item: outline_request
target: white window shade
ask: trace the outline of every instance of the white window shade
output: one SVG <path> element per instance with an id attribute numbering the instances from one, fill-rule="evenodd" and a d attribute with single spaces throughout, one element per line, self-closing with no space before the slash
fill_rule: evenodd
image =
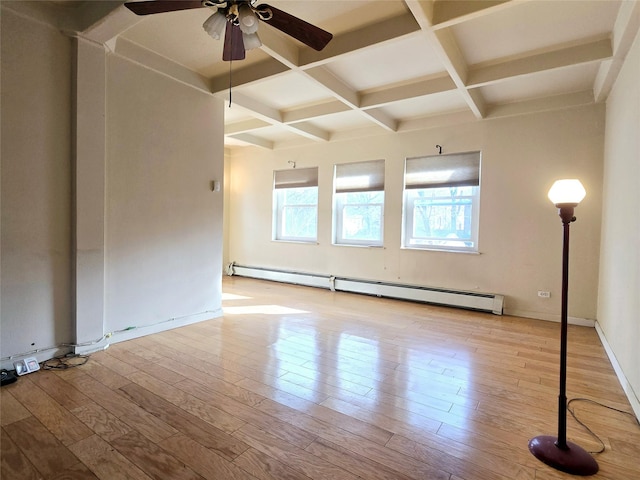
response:
<path id="1" fill-rule="evenodd" d="M 316 166 L 311 168 L 306 168 L 282 170 L 274 172 L 274 189 L 309 187 L 318 187 L 318 169 Z"/>
<path id="2" fill-rule="evenodd" d="M 384 191 L 384 160 L 376 160 L 363 162 L 343 164 L 339 164 L 335 166 L 335 192 L 339 193 Z"/>
<path id="3" fill-rule="evenodd" d="M 406 159 L 405 182 L 405 189 L 433 188 L 463 186 L 479 186 L 480 172 L 480 152 L 469 152 L 465 153 L 411 158 Z"/>

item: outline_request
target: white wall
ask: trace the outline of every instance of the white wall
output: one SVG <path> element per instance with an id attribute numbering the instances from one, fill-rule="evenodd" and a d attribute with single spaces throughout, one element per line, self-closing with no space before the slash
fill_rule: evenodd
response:
<path id="1" fill-rule="evenodd" d="M 41 361 L 54 355 L 62 343 L 99 338 L 104 334 L 130 327 L 143 327 L 112 336 L 111 342 L 221 315 L 221 298 L 223 193 L 210 190 L 210 181 L 223 179 L 223 102 L 193 88 L 112 55 L 106 57 L 101 47 L 81 45 L 78 55 L 77 82 L 72 78 L 76 69 L 73 41 L 55 29 L 2 8 L 2 66 L 1 299 L 1 352 L 3 368 L 12 368 L 13 357 L 41 349 L 35 356 Z M 104 320 L 87 322 L 87 305 L 103 305 Z M 82 280 L 96 276 L 106 279 L 87 287 Z M 106 119 L 91 109 L 90 105 L 102 105 Z M 72 276 L 74 267 L 82 270 L 75 285 Z M 93 168 L 103 168 L 103 174 L 93 174 Z M 73 178 L 80 182 L 74 190 Z M 74 131 L 74 118 L 79 124 Z"/>
<path id="2" fill-rule="evenodd" d="M 599 288 L 598 321 L 605 338 L 613 353 L 623 376 L 622 382 L 638 415 L 640 415 L 640 212 L 637 208 L 640 204 L 640 35 L 637 35 L 633 46 L 627 55 L 626 60 L 607 102 L 603 202 L 602 241 Z"/>
<path id="3" fill-rule="evenodd" d="M 524 116 L 491 120 L 429 130 L 392 134 L 271 151 L 247 147 L 232 157 L 230 171 L 230 215 L 228 260 L 242 265 L 280 268 L 307 272 L 505 294 L 505 313 L 544 319 L 558 320 L 560 309 L 562 226 L 556 210 L 545 195 L 557 178 L 579 177 L 589 193 L 576 212 L 578 219 L 572 226 L 570 273 L 569 316 L 595 320 L 598 272 L 604 108 L 600 105 Z M 403 172 L 404 157 L 437 153 L 435 144 L 444 145 L 443 153 L 482 150 L 482 165 L 479 255 L 400 249 Z M 385 249 L 331 246 L 331 204 L 333 167 L 335 163 L 360 161 L 386 159 Z M 297 162 L 297 167 L 319 166 L 319 237 L 317 245 L 272 242 L 272 177 L 274 169 L 287 169 L 289 160 Z M 550 290 L 551 299 L 538 299 L 537 290 Z"/>
<path id="4" fill-rule="evenodd" d="M 70 102 L 71 84 L 71 40 L 48 26 L 22 18 L 3 8 L 1 16 L 1 101 L 2 105 L 1 194 L 2 263 L 1 268 L 1 357 L 31 350 L 50 347 L 71 340 L 70 248 L 71 140 Z"/>
<path id="5" fill-rule="evenodd" d="M 222 102 L 212 97 L 124 59 L 110 56 L 108 65 L 107 108 L 108 113 L 106 235 L 106 301 L 105 308 L 106 330 L 111 331 L 138 325 L 146 325 L 176 317 L 195 314 L 194 319 L 221 315 L 222 229 L 223 192 L 211 192 L 210 181 L 223 179 Z"/>

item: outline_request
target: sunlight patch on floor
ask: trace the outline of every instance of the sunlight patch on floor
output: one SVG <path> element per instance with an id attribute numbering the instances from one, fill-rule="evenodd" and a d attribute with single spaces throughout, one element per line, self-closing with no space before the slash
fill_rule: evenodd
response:
<path id="1" fill-rule="evenodd" d="M 239 295 L 229 293 L 225 293 L 223 292 L 221 297 L 222 301 L 229 300 L 244 300 L 251 299 L 251 297 L 250 297 Z"/>
<path id="2" fill-rule="evenodd" d="M 272 315 L 295 314 L 309 313 L 310 312 L 277 305 L 252 305 L 250 306 L 243 306 L 223 307 L 223 313 L 227 315 L 242 314 L 268 314 Z"/>

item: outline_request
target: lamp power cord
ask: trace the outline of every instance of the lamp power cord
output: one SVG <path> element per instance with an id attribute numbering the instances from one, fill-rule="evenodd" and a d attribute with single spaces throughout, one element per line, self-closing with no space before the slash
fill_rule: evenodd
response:
<path id="1" fill-rule="evenodd" d="M 632 413 L 609 406 L 599 402 L 586 398 L 572 398 L 567 403 L 567 410 L 578 424 L 582 426 L 590 435 L 593 438 L 601 445 L 600 449 L 596 451 L 588 451 L 592 454 L 598 454 L 604 452 L 606 448 L 604 441 L 589 427 L 581 420 L 577 416 L 574 409 L 570 405 L 575 402 L 586 402 L 623 414 L 633 418 L 636 424 L 640 425 L 640 420 Z"/>

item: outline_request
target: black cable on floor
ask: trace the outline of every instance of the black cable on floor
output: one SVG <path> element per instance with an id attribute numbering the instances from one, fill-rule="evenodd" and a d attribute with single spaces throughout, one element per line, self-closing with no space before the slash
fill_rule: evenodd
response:
<path id="1" fill-rule="evenodd" d="M 59 356 L 45 361 L 42 364 L 42 368 L 46 370 L 63 370 L 83 365 L 88 361 L 89 357 L 88 355 L 83 355 L 71 353 L 67 353 L 69 354 Z"/>
<path id="2" fill-rule="evenodd" d="M 574 411 L 571 407 L 572 402 L 581 401 L 588 402 L 623 414 L 632 417 L 640 427 L 640 422 L 634 414 L 612 407 L 590 399 L 584 398 L 572 398 L 567 403 L 567 409 L 572 416 L 576 421 L 579 424 L 596 440 L 601 446 L 600 450 L 596 451 L 591 451 L 588 453 L 594 454 L 598 454 L 604 452 L 606 447 L 604 443 L 600 437 L 588 427 L 585 423 L 578 419 Z"/>

